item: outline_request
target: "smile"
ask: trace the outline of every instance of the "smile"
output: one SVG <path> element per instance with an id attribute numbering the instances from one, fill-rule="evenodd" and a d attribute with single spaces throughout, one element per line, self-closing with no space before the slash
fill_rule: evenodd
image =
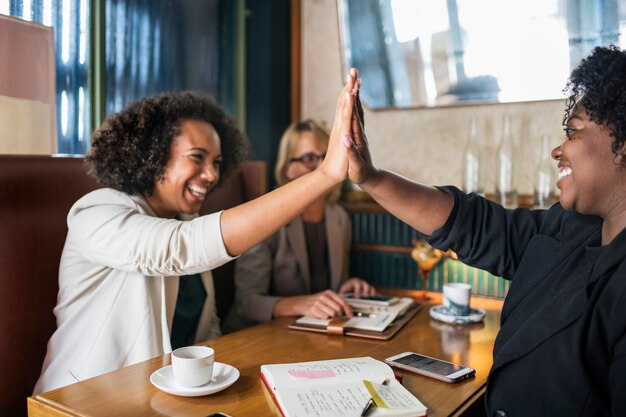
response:
<path id="1" fill-rule="evenodd" d="M 191 193 L 197 198 L 201 199 L 205 199 L 204 198 L 207 192 L 207 188 L 196 185 L 189 185 L 188 188 Z"/>
<path id="2" fill-rule="evenodd" d="M 572 173 L 572 169 L 569 167 L 561 167 L 559 171 L 559 179 L 569 176 Z"/>

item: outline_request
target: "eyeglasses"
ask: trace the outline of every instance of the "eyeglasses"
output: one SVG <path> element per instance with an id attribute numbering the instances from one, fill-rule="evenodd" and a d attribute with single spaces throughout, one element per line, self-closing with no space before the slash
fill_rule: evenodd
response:
<path id="1" fill-rule="evenodd" d="M 298 162 L 304 165 L 309 168 L 316 168 L 318 163 L 322 161 L 325 157 L 325 153 L 323 154 L 308 153 L 296 158 L 292 158 L 288 161 L 293 162 Z"/>

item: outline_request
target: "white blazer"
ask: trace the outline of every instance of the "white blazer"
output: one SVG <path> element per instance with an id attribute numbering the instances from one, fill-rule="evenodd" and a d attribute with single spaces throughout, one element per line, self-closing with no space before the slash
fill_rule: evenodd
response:
<path id="1" fill-rule="evenodd" d="M 50 390 L 127 366 L 171 351 L 169 330 L 171 326 L 178 292 L 178 276 L 200 273 L 207 293 L 196 335 L 196 342 L 220 336 L 219 325 L 215 307 L 213 280 L 210 270 L 233 259 L 227 252 L 223 242 L 220 227 L 220 212 L 187 220 L 164 219 L 156 217 L 144 198 L 105 188 L 87 194 L 75 203 L 68 214 L 68 233 L 60 262 L 58 299 L 54 311 L 57 321 L 57 328 L 49 341 L 41 375 L 33 393 Z"/>

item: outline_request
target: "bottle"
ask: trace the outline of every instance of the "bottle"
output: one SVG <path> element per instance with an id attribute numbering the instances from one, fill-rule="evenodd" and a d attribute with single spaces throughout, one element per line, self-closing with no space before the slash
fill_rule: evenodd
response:
<path id="1" fill-rule="evenodd" d="M 478 136 L 476 118 L 472 117 L 470 121 L 469 140 L 464 154 L 463 175 L 463 188 L 466 193 L 474 193 L 482 195 L 484 194 L 481 171 L 482 167 L 481 159 L 482 155 L 480 137 Z"/>
<path id="2" fill-rule="evenodd" d="M 516 208 L 518 204 L 518 196 L 515 181 L 515 166 L 514 161 L 516 152 L 513 135 L 512 135 L 510 119 L 509 115 L 505 115 L 503 122 L 503 128 L 502 139 L 497 154 L 496 198 L 496 201 L 506 208 Z"/>
<path id="3" fill-rule="evenodd" d="M 533 208 L 546 209 L 552 206 L 558 200 L 554 190 L 557 175 L 555 162 L 551 159 L 550 138 L 548 135 L 543 135 L 541 142 L 541 156 L 535 174 L 534 185 Z"/>

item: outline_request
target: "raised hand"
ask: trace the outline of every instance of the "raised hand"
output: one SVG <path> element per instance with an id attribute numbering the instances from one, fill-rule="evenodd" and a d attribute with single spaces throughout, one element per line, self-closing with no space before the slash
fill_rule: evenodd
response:
<path id="1" fill-rule="evenodd" d="M 329 143 L 326 155 L 320 169 L 328 175 L 338 181 L 342 181 L 347 177 L 348 163 L 348 159 L 346 149 L 353 144 L 350 138 L 352 121 L 354 106 L 354 92 L 356 84 L 356 70 L 352 69 L 347 77 L 346 83 L 338 97 L 334 122 L 331 131 Z"/>
<path id="2" fill-rule="evenodd" d="M 364 114 L 360 98 L 359 91 L 361 82 L 358 78 L 358 73 L 355 69 L 355 77 L 357 77 L 352 93 L 354 97 L 354 109 L 352 113 L 351 126 L 351 130 L 352 145 L 349 150 L 349 163 L 348 174 L 349 178 L 353 183 L 360 184 L 365 182 L 372 172 L 376 170 L 372 162 L 371 155 L 369 151 L 368 144 L 364 129 Z"/>

